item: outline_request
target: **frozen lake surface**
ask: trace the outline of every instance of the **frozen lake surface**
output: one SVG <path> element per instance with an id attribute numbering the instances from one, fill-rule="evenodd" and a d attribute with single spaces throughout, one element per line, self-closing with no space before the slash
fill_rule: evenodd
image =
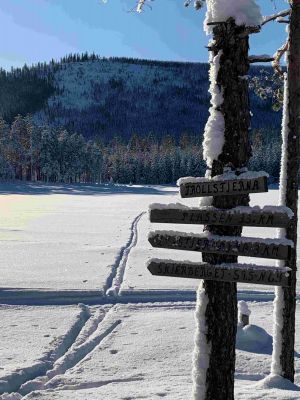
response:
<path id="1" fill-rule="evenodd" d="M 0 201 L 0 266 L 2 274 L 0 293 L 1 332 L 0 399 L 6 400 L 33 399 L 58 399 L 62 400 L 105 399 L 113 400 L 156 399 L 182 400 L 190 398 L 194 324 L 195 291 L 199 282 L 191 279 L 153 277 L 146 268 L 147 259 L 154 257 L 201 261 L 201 253 L 152 249 L 147 239 L 148 231 L 156 229 L 171 229 L 186 232 L 202 232 L 202 226 L 149 224 L 147 211 L 150 203 L 182 203 L 196 207 L 200 199 L 181 200 L 175 187 L 149 186 L 101 185 L 97 186 L 69 185 L 1 184 Z M 291 400 L 300 398 L 299 386 L 282 387 L 282 383 L 262 381 L 270 373 L 271 345 L 261 345 L 244 348 L 241 343 L 237 343 L 236 386 L 236 399 L 268 399 Z M 250 323 L 264 329 L 266 337 L 272 334 L 273 287 L 259 285 L 239 284 L 239 298 L 248 300 L 251 311 Z M 277 205 L 278 190 L 271 190 L 267 193 L 251 195 L 251 205 Z M 244 236 L 276 238 L 276 229 L 264 228 L 244 228 Z M 296 384 L 300 386 L 300 326 L 297 318 L 296 357 Z M 273 265 L 275 260 L 252 259 L 251 262 Z M 239 257 L 241 262 L 250 262 L 250 259 Z"/>

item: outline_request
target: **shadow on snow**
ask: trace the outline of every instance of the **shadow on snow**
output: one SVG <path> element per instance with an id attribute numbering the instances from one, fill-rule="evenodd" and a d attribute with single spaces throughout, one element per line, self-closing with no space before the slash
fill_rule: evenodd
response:
<path id="1" fill-rule="evenodd" d="M 54 184 L 32 183 L 8 183 L 0 183 L 0 195 L 10 195 L 14 194 L 27 195 L 45 195 L 56 194 L 79 195 L 91 195 L 95 196 L 112 195 L 116 194 L 120 195 L 124 194 L 149 195 L 168 195 L 177 194 L 179 190 L 174 186 L 168 186 L 171 190 L 165 190 L 166 186 L 144 185 L 146 186 L 138 185 L 104 184 Z"/>

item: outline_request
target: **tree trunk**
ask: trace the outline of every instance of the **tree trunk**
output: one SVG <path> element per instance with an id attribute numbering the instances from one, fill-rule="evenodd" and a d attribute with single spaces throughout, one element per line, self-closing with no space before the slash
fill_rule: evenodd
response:
<path id="1" fill-rule="evenodd" d="M 294 213 L 294 217 L 291 224 L 287 229 L 287 233 L 286 237 L 294 242 L 294 247 L 291 258 L 285 265 L 293 270 L 292 281 L 291 287 L 286 288 L 282 288 L 284 304 L 283 315 L 282 344 L 281 358 L 282 376 L 294 382 L 294 354 L 295 332 L 296 289 L 296 282 L 297 258 L 296 254 L 297 242 L 297 217 L 298 195 L 298 183 L 299 163 L 300 159 L 299 155 L 300 121 L 300 26 L 300 0 L 294 0 L 292 4 L 292 9 L 290 25 L 290 51 L 288 59 L 288 79 L 289 95 L 288 99 L 289 121 L 289 127 L 287 149 L 287 159 L 286 172 L 287 176 L 286 187 L 286 199 L 285 203 Z"/>
<path id="2" fill-rule="evenodd" d="M 240 169 L 246 166 L 251 155 L 251 148 L 248 135 L 250 123 L 250 115 L 248 89 L 247 75 L 249 67 L 248 56 L 248 37 L 245 33 L 243 27 L 236 26 L 233 19 L 229 19 L 226 23 L 217 24 L 213 31 L 214 40 L 211 50 L 215 57 L 221 50 L 220 66 L 217 78 L 217 84 L 222 89 L 224 101 L 220 108 L 225 120 L 225 141 L 222 151 L 217 160 L 213 161 L 211 176 L 223 174 L 225 167 L 230 167 L 238 174 Z M 209 300 L 206 311 L 206 322 L 208 330 L 207 338 L 211 345 L 210 361 L 206 377 L 206 400 L 234 400 L 235 343 L 237 322 L 237 300 L 236 296 L 237 288 L 235 283 L 204 281 L 203 285 Z M 249 195 L 231 196 L 215 197 L 212 204 L 218 208 L 231 208 L 241 205 L 249 205 Z M 206 226 L 207 230 L 214 234 L 240 236 L 242 231 L 242 227 Z M 225 262 L 236 262 L 237 258 L 233 256 L 203 253 L 203 261 L 213 264 L 219 264 Z"/>

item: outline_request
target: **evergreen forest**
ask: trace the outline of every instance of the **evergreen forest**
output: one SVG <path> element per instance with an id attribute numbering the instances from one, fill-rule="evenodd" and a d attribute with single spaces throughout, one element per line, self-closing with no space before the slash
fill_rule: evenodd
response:
<path id="1" fill-rule="evenodd" d="M 26 180 L 50 182 L 111 182 L 139 184 L 173 183 L 181 176 L 199 176 L 204 174 L 205 164 L 202 158 L 201 144 L 209 107 L 208 78 L 208 64 L 152 61 L 122 58 L 105 59 L 95 55 L 68 55 L 59 62 L 52 60 L 49 64 L 43 63 L 9 71 L 0 70 L 0 82 L 2 90 L 0 96 L 0 179 L 5 180 Z M 251 90 L 252 129 L 251 136 L 253 148 L 251 167 L 256 170 L 266 170 L 274 181 L 278 180 L 280 164 L 280 135 L 281 111 L 274 111 L 272 96 L 262 99 Z M 252 67 L 249 81 L 262 76 L 261 67 Z"/>

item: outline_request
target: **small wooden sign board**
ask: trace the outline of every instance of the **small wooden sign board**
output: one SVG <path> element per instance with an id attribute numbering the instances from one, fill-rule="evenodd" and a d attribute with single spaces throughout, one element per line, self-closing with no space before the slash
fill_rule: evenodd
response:
<path id="1" fill-rule="evenodd" d="M 153 247 L 181 250 L 185 250 L 227 255 L 286 260 L 290 259 L 293 242 L 277 239 L 264 239 L 240 237 L 235 237 L 200 234 L 187 234 L 178 232 L 156 231 L 149 234 L 149 241 Z M 254 209 L 246 206 L 243 210 L 210 208 L 195 209 L 187 207 L 153 207 L 150 211 L 150 222 L 162 223 L 197 224 L 213 225 L 271 227 L 288 227 L 291 221 L 291 214 L 289 209 L 284 210 L 280 208 L 269 210 Z M 149 271 L 154 275 L 179 277 L 232 282 L 244 282 L 271 285 L 290 286 L 291 274 L 288 268 L 277 268 L 262 266 L 235 264 L 212 265 L 204 263 L 196 263 L 156 260 L 152 260 L 148 266 Z M 234 195 L 264 192 L 268 192 L 267 177 L 262 175 L 252 179 L 212 180 L 198 180 L 184 181 L 180 186 L 180 193 L 183 198 L 196 197 Z"/>
<path id="2" fill-rule="evenodd" d="M 207 237 L 205 234 L 201 235 L 186 234 L 178 232 L 173 232 L 157 231 L 155 232 L 151 232 L 148 239 L 153 247 L 182 250 L 187 250 L 210 253 L 240 256 L 244 256 L 274 259 L 285 260 L 289 259 L 291 251 L 291 245 L 285 244 L 278 239 L 266 240 L 263 239 L 234 237 L 233 238 L 214 235 Z"/>
<path id="3" fill-rule="evenodd" d="M 157 223 L 166 223 L 215 225 L 236 226 L 269 227 L 287 227 L 291 220 L 288 213 L 280 211 L 275 212 L 251 209 L 251 207 L 245 207 L 249 212 L 235 211 L 234 209 L 226 210 L 214 208 L 210 209 L 206 208 L 202 209 L 188 208 L 189 207 L 179 208 L 171 207 L 173 208 L 156 208 L 150 209 L 150 222 Z"/>
<path id="4" fill-rule="evenodd" d="M 152 275 L 196 279 L 213 280 L 217 281 L 234 282 L 260 284 L 276 286 L 290 286 L 291 272 L 288 268 L 284 268 L 264 266 L 237 264 L 230 264 L 212 265 L 205 263 L 193 263 L 173 261 L 155 260 L 150 260 L 150 261 L 147 267 Z"/>
<path id="5" fill-rule="evenodd" d="M 200 197 L 215 196 L 223 196 L 266 192 L 268 191 L 267 178 L 266 176 L 260 176 L 260 177 L 249 179 L 241 179 L 221 180 L 219 181 L 215 180 L 193 181 L 184 183 L 180 185 L 180 193 L 182 198 Z"/>

